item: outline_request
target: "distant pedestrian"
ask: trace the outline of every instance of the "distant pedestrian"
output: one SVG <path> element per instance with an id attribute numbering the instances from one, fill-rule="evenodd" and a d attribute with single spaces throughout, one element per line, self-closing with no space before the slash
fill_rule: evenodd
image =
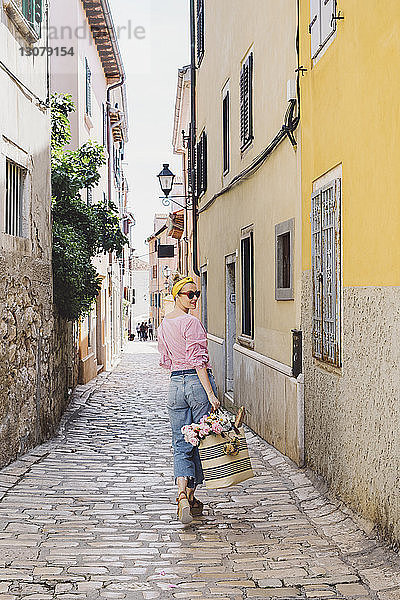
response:
<path id="1" fill-rule="evenodd" d="M 137 337 L 138 340 L 140 340 L 140 324 L 138 323 L 136 327 Z"/>
<path id="2" fill-rule="evenodd" d="M 160 365 L 172 371 L 167 406 L 171 425 L 174 456 L 174 470 L 175 482 L 178 486 L 178 518 L 183 523 L 191 523 L 193 515 L 202 515 L 203 503 L 194 497 L 195 487 L 203 482 L 204 476 L 197 447 L 193 446 L 185 441 L 181 428 L 194 422 L 199 423 L 201 418 L 220 407 L 215 381 L 209 365 L 206 330 L 200 321 L 188 311 L 195 308 L 200 294 L 191 276 L 176 280 L 172 290 L 172 295 L 175 301 L 175 309 L 165 316 L 158 330 L 158 346 L 161 356 Z"/>
<path id="3" fill-rule="evenodd" d="M 152 322 L 149 322 L 148 329 L 149 338 L 152 342 L 153 338 L 153 326 Z"/>

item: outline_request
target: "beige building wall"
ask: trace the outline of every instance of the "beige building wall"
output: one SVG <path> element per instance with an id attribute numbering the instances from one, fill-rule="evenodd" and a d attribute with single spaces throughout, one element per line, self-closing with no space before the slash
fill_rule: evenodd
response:
<path id="1" fill-rule="evenodd" d="M 255 174 L 213 201 L 213 196 L 226 186 L 264 150 L 282 127 L 287 107 L 287 82 L 296 78 L 297 57 L 295 43 L 297 22 L 296 7 L 290 0 L 280 2 L 252 0 L 244 4 L 238 0 L 221 0 L 217 2 L 205 1 L 205 54 L 197 73 L 197 135 L 206 130 L 208 145 L 208 185 L 206 193 L 200 199 L 199 236 L 200 240 L 200 264 L 203 271 L 207 271 L 207 304 L 209 344 L 221 396 L 229 403 L 247 406 L 247 424 L 300 464 L 303 459 L 303 425 L 302 378 L 296 380 L 291 376 L 292 344 L 291 328 L 300 328 L 301 218 L 299 176 L 299 150 L 295 151 L 288 139 L 284 139 Z M 241 268 L 240 261 L 241 231 L 251 226 L 254 231 L 254 340 L 241 338 Z M 294 300 L 275 300 L 275 225 L 294 218 L 293 284 Z M 240 149 L 240 77 L 241 65 L 250 49 L 253 53 L 254 67 L 254 141 L 242 155 Z M 225 394 L 229 337 L 227 330 L 226 265 L 226 260 L 235 262 L 236 312 L 236 337 L 233 354 L 234 372 L 234 394 Z M 222 95 L 227 85 L 230 92 L 230 172 L 224 177 L 222 157 Z"/>
<path id="2" fill-rule="evenodd" d="M 168 214 L 159 213 L 154 215 L 154 233 L 147 240 L 149 245 L 149 317 L 153 324 L 153 329 L 156 335 L 157 329 L 166 313 L 171 311 L 173 307 L 173 300 L 170 292 L 173 275 L 178 272 L 179 260 L 179 249 L 178 240 L 168 235 Z M 157 251 L 158 245 L 174 245 L 174 257 L 166 258 L 158 258 Z"/>

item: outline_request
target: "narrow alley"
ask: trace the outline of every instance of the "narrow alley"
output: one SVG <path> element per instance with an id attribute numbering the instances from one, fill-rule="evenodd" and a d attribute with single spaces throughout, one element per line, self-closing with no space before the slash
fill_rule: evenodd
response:
<path id="1" fill-rule="evenodd" d="M 169 426 L 166 409 L 168 374 L 160 369 L 155 344 L 131 342 L 126 347 L 121 361 L 114 371 L 78 388 L 57 437 L 25 455 L 0 472 L 0 519 L 1 523 L 0 600 L 164 599 L 216 599 L 220 600 L 313 598 L 317 599 L 400 600 L 400 566 L 398 556 L 360 528 L 349 513 L 340 509 L 315 488 L 306 475 L 260 438 L 248 431 L 249 446 L 256 477 L 236 487 L 208 492 L 204 488 L 198 494 L 206 503 L 205 515 L 186 527 L 176 520 L 175 496 Z"/>

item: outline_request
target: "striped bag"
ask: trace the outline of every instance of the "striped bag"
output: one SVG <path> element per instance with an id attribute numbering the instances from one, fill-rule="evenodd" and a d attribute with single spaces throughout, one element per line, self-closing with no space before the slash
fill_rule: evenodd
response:
<path id="1" fill-rule="evenodd" d="M 247 444 L 243 427 L 240 427 L 238 436 L 233 431 L 222 435 L 209 435 L 199 443 L 199 452 L 207 489 L 212 489 L 228 487 L 237 484 L 254 476 L 248 452 Z"/>

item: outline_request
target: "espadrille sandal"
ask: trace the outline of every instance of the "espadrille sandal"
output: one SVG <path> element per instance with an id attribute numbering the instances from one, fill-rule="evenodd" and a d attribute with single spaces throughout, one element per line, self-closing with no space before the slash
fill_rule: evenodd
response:
<path id="1" fill-rule="evenodd" d="M 203 513 L 203 509 L 204 505 L 201 501 L 194 497 L 192 501 L 189 501 L 191 509 L 191 512 L 192 516 L 201 516 Z"/>
<path id="2" fill-rule="evenodd" d="M 184 524 L 188 524 L 192 522 L 193 518 L 191 514 L 191 507 L 185 492 L 180 492 L 180 493 L 177 499 L 178 506 L 177 513 L 178 519 Z"/>

